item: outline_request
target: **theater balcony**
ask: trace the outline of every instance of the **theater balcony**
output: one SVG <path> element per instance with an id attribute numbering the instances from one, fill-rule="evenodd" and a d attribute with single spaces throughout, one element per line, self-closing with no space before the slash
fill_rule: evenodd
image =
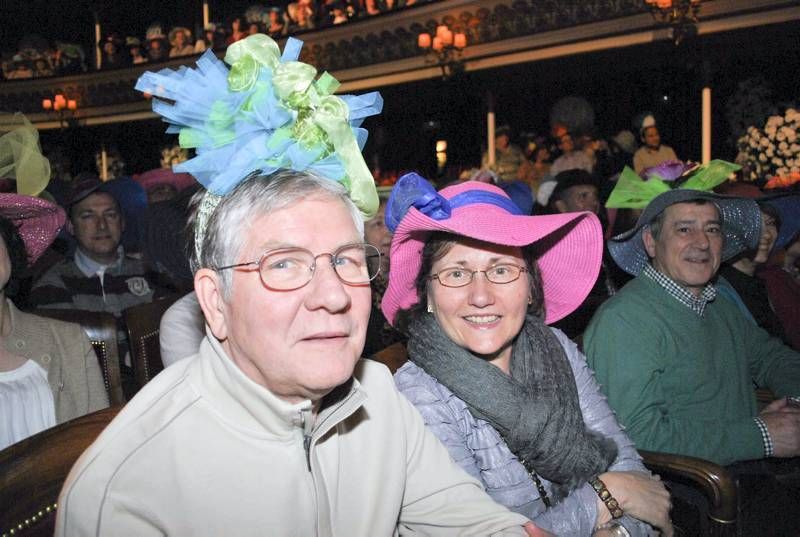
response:
<path id="1" fill-rule="evenodd" d="M 441 66 L 427 62 L 418 42 L 419 33 L 436 31 L 437 26 L 445 24 L 455 31 L 466 34 L 467 45 L 463 52 L 459 69 L 477 71 L 577 54 L 658 42 L 672 39 L 671 29 L 655 22 L 644 0 L 586 0 L 571 2 L 552 0 L 442 0 L 295 36 L 305 41 L 302 59 L 332 73 L 342 84 L 340 91 L 349 92 L 441 77 Z M 57 128 L 67 121 L 74 125 L 89 126 L 154 118 L 149 101 L 133 89 L 136 79 L 146 70 L 177 67 L 191 64 L 196 58 L 191 56 L 161 63 L 60 77 L 5 81 L 0 84 L 0 111 L 23 111 L 37 127 L 43 130 Z M 795 0 L 706 0 L 701 3 L 696 29 L 698 36 L 780 23 L 800 19 L 800 8 Z M 42 102 L 58 93 L 77 101 L 78 109 L 67 118 L 43 111 Z"/>

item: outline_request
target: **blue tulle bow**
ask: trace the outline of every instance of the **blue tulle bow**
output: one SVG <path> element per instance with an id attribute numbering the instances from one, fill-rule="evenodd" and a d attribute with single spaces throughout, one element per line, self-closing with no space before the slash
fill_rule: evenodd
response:
<path id="1" fill-rule="evenodd" d="M 510 214 L 518 216 L 523 215 L 522 210 L 509 197 L 493 192 L 475 189 L 462 192 L 448 199 L 439 194 L 427 180 L 413 172 L 402 176 L 392 189 L 385 213 L 385 224 L 393 233 L 410 208 L 414 207 L 425 215 L 435 220 L 449 219 L 453 210 L 464 206 L 476 204 L 492 205 L 500 208 Z"/>
<path id="2" fill-rule="evenodd" d="M 417 174 L 412 172 L 402 176 L 393 187 L 385 211 L 385 223 L 392 233 L 412 206 L 427 216 L 436 220 L 443 220 L 449 218 L 451 214 L 451 208 L 449 200 L 440 195 L 432 185 L 425 179 Z"/>

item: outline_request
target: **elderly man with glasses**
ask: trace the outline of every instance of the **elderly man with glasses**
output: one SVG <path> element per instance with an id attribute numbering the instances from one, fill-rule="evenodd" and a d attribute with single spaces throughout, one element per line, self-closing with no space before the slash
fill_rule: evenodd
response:
<path id="1" fill-rule="evenodd" d="M 363 242 L 363 219 L 339 183 L 300 172 L 284 171 L 243 181 L 210 212 L 196 263 L 195 289 L 206 320 L 207 334 L 197 355 L 165 369 L 129 403 L 72 470 L 59 501 L 58 534 L 195 535 L 249 534 L 300 535 L 396 535 L 408 532 L 430 535 L 522 535 L 535 531 L 526 518 L 493 503 L 477 483 L 452 462 L 446 450 L 426 428 L 417 412 L 397 391 L 386 367 L 360 359 L 371 305 L 369 281 L 376 276 L 379 264 L 367 261 L 380 255 L 376 248 Z"/>

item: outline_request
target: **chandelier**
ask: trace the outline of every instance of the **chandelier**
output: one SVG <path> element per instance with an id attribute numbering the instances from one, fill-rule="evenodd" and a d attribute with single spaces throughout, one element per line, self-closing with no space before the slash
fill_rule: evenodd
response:
<path id="1" fill-rule="evenodd" d="M 650 9 L 652 16 L 659 24 L 671 27 L 673 42 L 677 45 L 686 37 L 696 34 L 697 30 L 696 25 L 698 21 L 698 14 L 702 0 L 644 0 Z"/>
<path id="2" fill-rule="evenodd" d="M 42 100 L 42 109 L 47 112 L 53 112 L 57 114 L 60 128 L 63 129 L 65 124 L 72 126 L 75 114 L 78 109 L 78 104 L 77 99 L 70 99 L 61 93 L 56 93 L 52 99 L 46 98 Z"/>
<path id="3" fill-rule="evenodd" d="M 426 32 L 418 35 L 418 45 L 420 49 L 424 50 L 426 62 L 437 64 L 442 70 L 442 78 L 446 79 L 457 73 L 463 72 L 464 68 L 461 58 L 463 50 L 467 45 L 466 34 L 453 31 L 445 24 L 437 26 L 436 35 L 432 36 Z"/>

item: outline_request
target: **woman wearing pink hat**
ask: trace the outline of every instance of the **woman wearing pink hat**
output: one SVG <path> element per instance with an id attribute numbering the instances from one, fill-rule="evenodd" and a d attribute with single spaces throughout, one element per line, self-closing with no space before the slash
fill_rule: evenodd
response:
<path id="1" fill-rule="evenodd" d="M 108 400 L 97 358 L 89 341 L 79 325 L 44 318 L 19 311 L 8 297 L 15 293 L 16 279 L 29 261 L 34 262 L 52 242 L 65 221 L 64 211 L 59 207 L 40 198 L 14 194 L 0 194 L 0 300 L 0 450 L 25 438 L 55 425 L 108 406 Z"/>
<path id="2" fill-rule="evenodd" d="M 496 501 L 534 520 L 539 526 L 558 535 L 646 535 L 654 533 L 653 525 L 670 536 L 669 495 L 659 480 L 645 469 L 628 436 L 622 431 L 577 347 L 564 334 L 545 325 L 566 316 L 581 304 L 594 284 L 602 258 L 602 231 L 597 217 L 589 212 L 525 217 L 502 190 L 492 185 L 469 181 L 437 191 L 419 175 L 407 174 L 394 186 L 386 212 L 387 225 L 394 233 L 391 249 L 392 267 L 381 309 L 391 324 L 409 332 L 409 362 L 396 372 L 395 383 L 420 411 L 426 423 L 449 450 L 454 460 L 479 481 Z"/>

